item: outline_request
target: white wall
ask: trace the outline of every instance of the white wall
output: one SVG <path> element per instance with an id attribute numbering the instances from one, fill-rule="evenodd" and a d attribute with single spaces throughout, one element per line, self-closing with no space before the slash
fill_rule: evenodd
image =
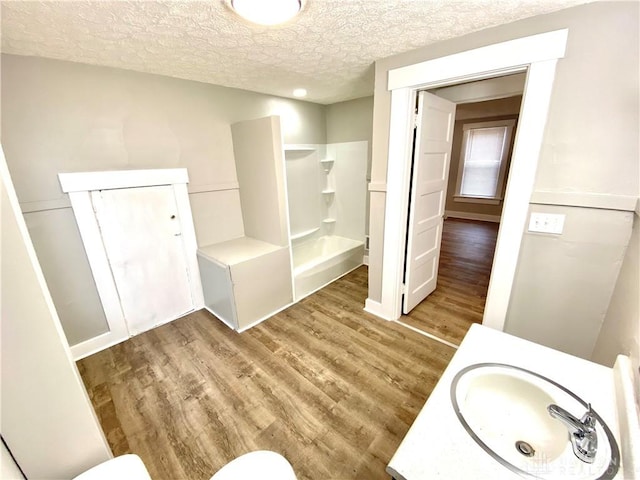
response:
<path id="1" fill-rule="evenodd" d="M 73 360 L 32 246 L 4 160 L 2 155 L 0 161 L 0 173 L 2 184 L 0 193 L 1 217 L 1 332 L 1 399 L 0 430 L 5 441 L 27 478 L 48 479 L 70 478 L 95 465 L 112 457 L 111 452 L 96 417 Z"/>
<path id="2" fill-rule="evenodd" d="M 596 2 L 480 31 L 376 62 L 371 181 L 375 187 L 370 194 L 370 213 L 369 298 L 375 302 L 381 299 L 384 218 L 390 103 L 390 95 L 387 89 L 388 70 L 488 45 L 557 29 L 569 28 L 566 58 L 559 59 L 534 189 L 534 196 L 545 197 L 545 203 L 604 208 L 602 215 L 615 217 L 620 213 L 606 208 L 613 202 L 634 200 L 640 193 L 639 176 L 639 50 L 638 21 L 640 5 L 636 2 Z M 566 336 L 569 326 L 563 322 L 571 307 L 560 301 L 561 296 L 577 295 L 586 306 L 595 298 L 589 317 L 583 319 L 582 328 L 589 332 L 587 336 L 592 345 L 581 345 L 580 350 L 590 352 L 604 317 L 599 295 L 593 293 L 599 290 L 612 292 L 614 279 L 609 274 L 595 279 L 588 290 L 577 291 L 571 281 L 575 273 L 567 271 L 558 271 L 563 289 L 546 288 L 537 298 L 548 304 L 563 306 L 553 311 L 553 328 L 542 331 L 534 325 L 528 327 L 537 332 L 538 341 L 549 345 L 557 335 Z M 526 295 L 526 289 L 521 285 L 529 285 L 537 279 L 536 266 L 550 264 L 558 254 L 555 245 L 542 249 L 539 237 L 529 240 L 530 246 L 523 250 L 515 284 Z M 609 258 L 609 250 L 598 241 L 590 243 L 586 256 L 597 263 Z M 610 221 L 617 229 L 616 238 L 628 237 L 631 223 Z M 510 312 L 522 311 L 534 298 L 529 298 L 522 304 L 511 303 Z M 595 226 L 588 234 L 597 236 L 600 230 Z M 535 254 L 535 258 L 522 256 Z"/>
<path id="3" fill-rule="evenodd" d="M 326 106 L 327 143 L 339 143 L 359 141 L 367 141 L 368 146 L 366 174 L 367 184 L 371 179 L 371 174 L 373 122 L 373 96 L 371 96 L 334 104 Z M 369 196 L 366 194 L 365 205 L 365 233 L 368 234 L 369 230 L 369 219 L 370 215 Z"/>
<path id="4" fill-rule="evenodd" d="M 614 364 L 617 354 L 629 355 L 634 366 L 633 371 L 636 377 L 636 386 L 640 386 L 638 379 L 640 364 L 640 216 L 636 211 L 631 239 L 628 246 L 614 291 L 592 355 L 592 360 L 610 367 Z"/>
<path id="5" fill-rule="evenodd" d="M 367 141 L 371 146 L 372 136 L 373 108 L 373 97 L 371 96 L 334 104 L 326 106 L 326 115 L 327 143 L 338 143 L 358 141 Z"/>
<path id="6" fill-rule="evenodd" d="M 285 150 L 285 158 L 287 189 L 290 228 L 292 238 L 320 227 L 323 216 L 324 200 L 320 193 L 323 188 L 325 175 L 320 164 L 320 159 L 324 157 L 326 149 L 325 145 L 307 145 L 312 150 Z M 305 237 L 299 240 L 304 241 Z"/>
<path id="7" fill-rule="evenodd" d="M 309 150 L 289 148 L 285 153 L 287 176 L 288 202 L 292 237 L 298 243 L 323 235 L 336 235 L 364 242 L 366 213 L 367 163 L 368 141 L 338 143 L 305 145 Z M 335 223 L 323 223 L 323 219 L 334 219 Z M 321 159 L 331 159 L 331 163 L 321 163 Z M 322 191 L 335 191 L 327 196 Z M 296 236 L 307 232 L 303 237 Z"/>
<path id="8" fill-rule="evenodd" d="M 3 443 L 0 443 L 0 477 L 4 480 L 22 480 L 25 478 L 20 471 L 18 466 L 13 459 Z"/>
<path id="9" fill-rule="evenodd" d="M 238 121 L 280 114 L 284 139 L 288 143 L 324 143 L 327 137 L 324 106 L 195 82 L 110 68 L 93 66 L 40 58 L 2 55 L 2 135 L 5 153 L 27 224 L 32 234 L 36 250 L 70 344 L 77 344 L 106 330 L 106 323 L 67 196 L 61 192 L 57 178 L 58 172 L 89 171 L 113 169 L 187 167 L 190 178 L 189 191 L 197 238 L 200 245 L 215 243 L 243 235 L 242 215 L 234 159 L 230 124 Z"/>
<path id="10" fill-rule="evenodd" d="M 329 207 L 329 215 L 336 219 L 333 233 L 338 236 L 349 238 L 364 242 L 365 232 L 365 223 L 367 188 L 367 178 L 366 180 L 368 141 L 332 143 L 327 145 L 327 156 L 335 159 L 330 175 L 331 180 L 335 188 L 335 193 Z"/>
<path id="11" fill-rule="evenodd" d="M 563 235 L 558 235 L 524 232 L 521 253 L 504 330 L 508 333 L 587 359 L 591 358 L 601 325 L 609 305 L 630 236 L 634 213 L 586 208 L 531 204 L 529 211 L 565 215 Z"/>
<path id="12" fill-rule="evenodd" d="M 25 220 L 32 240 L 37 249 L 38 260 L 44 270 L 46 266 L 45 276 L 59 316 L 72 329 L 68 332 L 70 344 L 77 343 L 73 340 L 90 338 L 98 334 L 107 332 L 109 328 L 102 309 L 88 261 L 84 256 L 84 248 L 72 209 L 62 208 L 58 209 L 34 211 L 25 215 Z"/>
<path id="13" fill-rule="evenodd" d="M 280 118 L 271 117 L 239 122 L 232 125 L 232 132 L 237 171 L 245 234 L 250 237 L 282 247 L 289 245 L 283 150 Z"/>

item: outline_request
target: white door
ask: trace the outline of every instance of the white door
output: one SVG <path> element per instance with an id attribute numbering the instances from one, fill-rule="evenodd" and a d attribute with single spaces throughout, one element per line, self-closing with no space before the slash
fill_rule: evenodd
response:
<path id="1" fill-rule="evenodd" d="M 403 308 L 403 313 L 407 313 L 434 291 L 436 287 L 446 193 L 455 116 L 456 104 L 426 92 L 420 92 L 419 96 L 417 121 L 410 200 L 406 258 L 405 263 L 405 286 Z"/>
<path id="2" fill-rule="evenodd" d="M 94 209 L 130 336 L 134 335 L 176 318 L 194 309 L 185 253 L 173 187 L 168 185 L 96 191 L 91 192 Z"/>

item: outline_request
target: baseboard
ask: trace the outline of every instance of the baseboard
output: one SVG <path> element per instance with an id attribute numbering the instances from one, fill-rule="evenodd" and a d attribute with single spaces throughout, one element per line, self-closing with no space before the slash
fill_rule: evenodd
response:
<path id="1" fill-rule="evenodd" d="M 447 217 L 463 219 L 471 220 L 484 221 L 496 223 L 500 223 L 500 215 L 491 215 L 478 213 L 466 212 L 453 211 L 445 210 L 445 216 Z"/>
<path id="2" fill-rule="evenodd" d="M 188 315 L 199 309 L 195 309 L 175 317 L 171 318 L 155 325 L 147 330 L 139 332 L 133 335 L 128 334 L 122 335 L 117 335 L 113 332 L 109 331 L 87 340 L 69 347 L 74 361 L 78 361 L 86 357 L 104 350 L 129 339 L 133 337 L 144 333 Z"/>
<path id="3" fill-rule="evenodd" d="M 128 336 L 121 337 L 116 335 L 112 332 L 109 331 L 92 338 L 69 347 L 74 361 L 78 361 L 84 358 L 122 342 L 128 339 Z"/>
<path id="4" fill-rule="evenodd" d="M 364 311 L 385 320 L 389 321 L 390 319 L 386 318 L 383 312 L 382 304 L 369 298 L 368 297 L 365 301 Z"/>

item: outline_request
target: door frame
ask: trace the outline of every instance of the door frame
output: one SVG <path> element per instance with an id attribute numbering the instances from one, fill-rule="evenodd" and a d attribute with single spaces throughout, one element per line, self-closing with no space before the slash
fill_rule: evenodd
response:
<path id="1" fill-rule="evenodd" d="M 72 355 L 75 361 L 128 339 L 129 334 L 120 303 L 119 297 L 91 199 L 91 191 L 99 190 L 167 185 L 171 185 L 174 191 L 178 214 L 181 224 L 183 242 L 194 309 L 198 310 L 204 307 L 204 301 L 196 255 L 197 245 L 187 190 L 188 174 L 184 167 L 174 169 L 161 169 L 60 173 L 58 176 L 63 192 L 68 193 L 69 197 L 108 325 L 108 331 L 70 347 Z"/>
<path id="2" fill-rule="evenodd" d="M 517 132 L 515 138 L 510 171 L 483 319 L 483 324 L 502 331 L 506 317 L 531 195 L 545 128 L 557 61 L 565 56 L 568 28 L 487 46 L 395 69 L 388 71 L 388 89 L 391 93 L 389 140 L 382 267 L 382 294 L 380 303 L 367 300 L 366 310 L 388 320 L 397 320 L 402 314 L 402 285 L 412 147 L 413 114 L 417 91 L 521 72 L 527 73 Z"/>

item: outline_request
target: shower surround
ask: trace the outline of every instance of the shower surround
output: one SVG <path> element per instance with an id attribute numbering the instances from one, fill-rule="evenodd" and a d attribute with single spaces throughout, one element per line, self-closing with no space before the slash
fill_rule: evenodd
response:
<path id="1" fill-rule="evenodd" d="M 368 143 L 363 141 L 322 145 L 285 145 L 285 152 L 290 232 L 292 247 L 294 286 L 294 295 L 296 301 L 323 287 L 362 264 L 364 255 L 366 199 L 366 179 Z"/>

